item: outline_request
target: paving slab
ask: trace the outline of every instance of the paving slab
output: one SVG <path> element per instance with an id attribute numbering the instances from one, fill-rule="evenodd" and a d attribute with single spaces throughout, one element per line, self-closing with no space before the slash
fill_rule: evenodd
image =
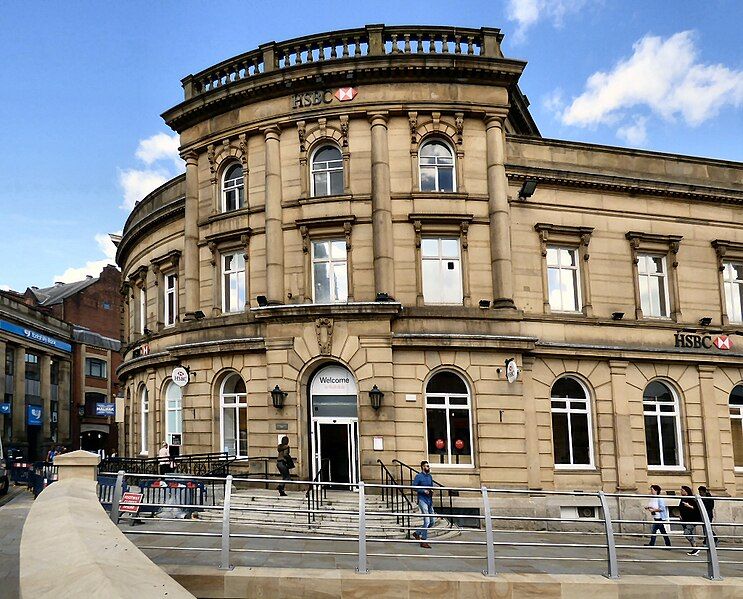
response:
<path id="1" fill-rule="evenodd" d="M 33 495 L 23 487 L 12 487 L 8 494 L 12 497 L 0 509 L 0 596 L 4 599 L 15 599 L 19 597 L 19 553 L 22 530 L 28 513 L 33 503 Z"/>

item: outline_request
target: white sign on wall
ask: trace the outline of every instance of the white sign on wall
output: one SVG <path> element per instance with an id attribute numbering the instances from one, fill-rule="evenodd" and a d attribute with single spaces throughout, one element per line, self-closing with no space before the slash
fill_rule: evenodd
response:
<path id="1" fill-rule="evenodd" d="M 518 367 L 514 359 L 508 359 L 506 362 L 506 377 L 509 383 L 512 383 L 516 381 L 518 377 L 519 371 Z"/>
<path id="2" fill-rule="evenodd" d="M 176 385 L 180 387 L 184 387 L 188 384 L 189 380 L 189 374 L 187 370 L 180 366 L 176 366 L 178 367 L 173 368 L 171 376 L 172 380 Z"/>
<path id="3" fill-rule="evenodd" d="M 331 365 L 321 369 L 315 376 L 312 381 L 311 390 L 311 395 L 339 395 L 344 396 L 357 395 L 357 386 L 354 378 L 348 370 L 340 366 Z"/>

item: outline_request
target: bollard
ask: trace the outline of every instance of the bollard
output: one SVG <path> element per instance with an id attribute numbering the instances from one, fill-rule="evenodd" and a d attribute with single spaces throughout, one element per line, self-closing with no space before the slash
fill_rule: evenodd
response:
<path id="1" fill-rule="evenodd" d="M 118 525 L 120 514 L 120 506 L 123 490 L 124 474 L 124 470 L 119 470 L 117 474 L 116 481 L 113 491 L 112 498 L 112 502 L 110 514 L 110 518 L 115 525 Z"/>
<path id="2" fill-rule="evenodd" d="M 598 494 L 604 518 L 605 529 L 607 541 L 607 553 L 608 569 L 606 577 L 610 579 L 618 579 L 619 577 L 617 556 L 611 516 L 605 494 L 601 490 Z"/>
<path id="3" fill-rule="evenodd" d="M 495 565 L 494 536 L 489 500 L 487 487 L 483 486 L 481 487 L 483 502 L 483 511 L 486 535 L 487 555 L 487 570 L 482 573 L 489 577 L 496 576 Z"/>
<path id="4" fill-rule="evenodd" d="M 708 514 L 700 496 L 697 494 L 694 496 L 697 502 L 698 508 L 702 518 L 703 525 L 707 546 L 708 578 L 711 580 L 722 580 L 719 561 L 711 523 Z"/>
<path id="5" fill-rule="evenodd" d="M 365 484 L 362 480 L 358 485 L 359 501 L 359 517 L 358 532 L 359 536 L 358 545 L 358 561 L 357 572 L 360 574 L 368 574 L 367 564 L 366 535 L 365 504 Z"/>
<path id="6" fill-rule="evenodd" d="M 219 567 L 220 570 L 231 570 L 234 568 L 230 563 L 230 509 L 233 475 L 227 475 L 225 482 L 225 486 L 223 507 L 222 522 L 221 551 L 221 561 Z"/>

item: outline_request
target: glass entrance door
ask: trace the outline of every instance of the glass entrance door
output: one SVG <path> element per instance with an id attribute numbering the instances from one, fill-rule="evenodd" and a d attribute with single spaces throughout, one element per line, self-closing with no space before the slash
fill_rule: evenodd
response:
<path id="1" fill-rule="evenodd" d="M 347 483 L 358 483 L 358 423 L 356 419 L 348 419 L 316 418 L 313 423 L 313 432 L 312 436 L 315 474 L 322 469 L 323 473 L 322 480 L 326 482 Z"/>

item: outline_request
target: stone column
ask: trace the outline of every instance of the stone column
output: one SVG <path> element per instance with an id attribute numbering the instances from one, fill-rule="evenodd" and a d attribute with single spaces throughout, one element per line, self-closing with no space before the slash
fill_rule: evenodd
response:
<path id="1" fill-rule="evenodd" d="M 0 341 L 0 402 L 5 402 L 6 382 L 6 344 L 4 341 Z M 5 429 L 5 419 L 11 416 L 0 415 L 0 437 Z"/>
<path id="2" fill-rule="evenodd" d="M 503 124 L 507 112 L 487 115 L 486 120 L 487 163 L 487 182 L 489 202 L 490 237 L 494 308 L 515 308 L 513 294 L 509 207 L 507 194 L 508 186 L 504 165 L 505 157 L 505 136 Z"/>
<path id="3" fill-rule="evenodd" d="M 387 120 L 387 113 L 376 113 L 369 116 L 371 127 L 371 187 L 374 273 L 375 279 L 375 290 L 376 294 L 385 293 L 394 296 L 394 247 L 392 227 L 391 196 Z"/>
<path id="4" fill-rule="evenodd" d="M 185 309 L 184 320 L 193 320 L 195 312 L 200 309 L 199 267 L 198 232 L 198 155 L 192 152 L 185 156 L 186 164 L 185 220 L 184 231 L 184 267 L 185 289 Z"/>
<path id="5" fill-rule="evenodd" d="M 71 410 L 70 402 L 71 396 L 71 355 L 69 359 L 60 360 L 59 364 L 58 385 L 58 439 L 60 443 L 69 446 L 71 442 L 70 416 Z"/>
<path id="6" fill-rule="evenodd" d="M 544 486 L 541 479 L 541 460 L 539 452 L 539 442 L 537 412 L 534 394 L 532 370 L 535 359 L 531 356 L 523 356 L 522 363 L 523 400 L 525 423 L 525 442 L 527 465 L 527 484 L 529 489 L 542 489 Z"/>
<path id="7" fill-rule="evenodd" d="M 626 369 L 629 362 L 619 361 L 609 361 L 611 381 L 612 399 L 614 410 L 614 439 L 617 470 L 617 489 L 627 491 L 636 489 L 636 484 L 634 454 L 632 435 L 630 402 L 628 396 L 629 390 L 626 380 Z"/>
<path id="8" fill-rule="evenodd" d="M 42 443 L 51 442 L 51 356 L 44 354 L 39 355 L 40 377 L 40 392 L 42 400 Z"/>
<path id="9" fill-rule="evenodd" d="M 285 304 L 284 285 L 284 249 L 282 207 L 282 189 L 279 127 L 274 126 L 264 129 L 265 143 L 265 219 L 267 298 L 271 304 Z"/>
<path id="10" fill-rule="evenodd" d="M 726 417 L 717 402 L 717 396 L 714 382 L 715 364 L 698 364 L 697 368 L 699 377 L 700 395 L 707 478 L 707 485 L 714 494 L 725 493 L 725 487 L 723 467 L 720 419 Z"/>
<path id="11" fill-rule="evenodd" d="M 12 436 L 12 442 L 25 445 L 27 440 L 26 428 L 25 385 L 25 348 L 21 346 L 16 346 L 15 350 L 14 369 L 14 383 L 12 407 L 11 406 L 13 427 Z"/>

